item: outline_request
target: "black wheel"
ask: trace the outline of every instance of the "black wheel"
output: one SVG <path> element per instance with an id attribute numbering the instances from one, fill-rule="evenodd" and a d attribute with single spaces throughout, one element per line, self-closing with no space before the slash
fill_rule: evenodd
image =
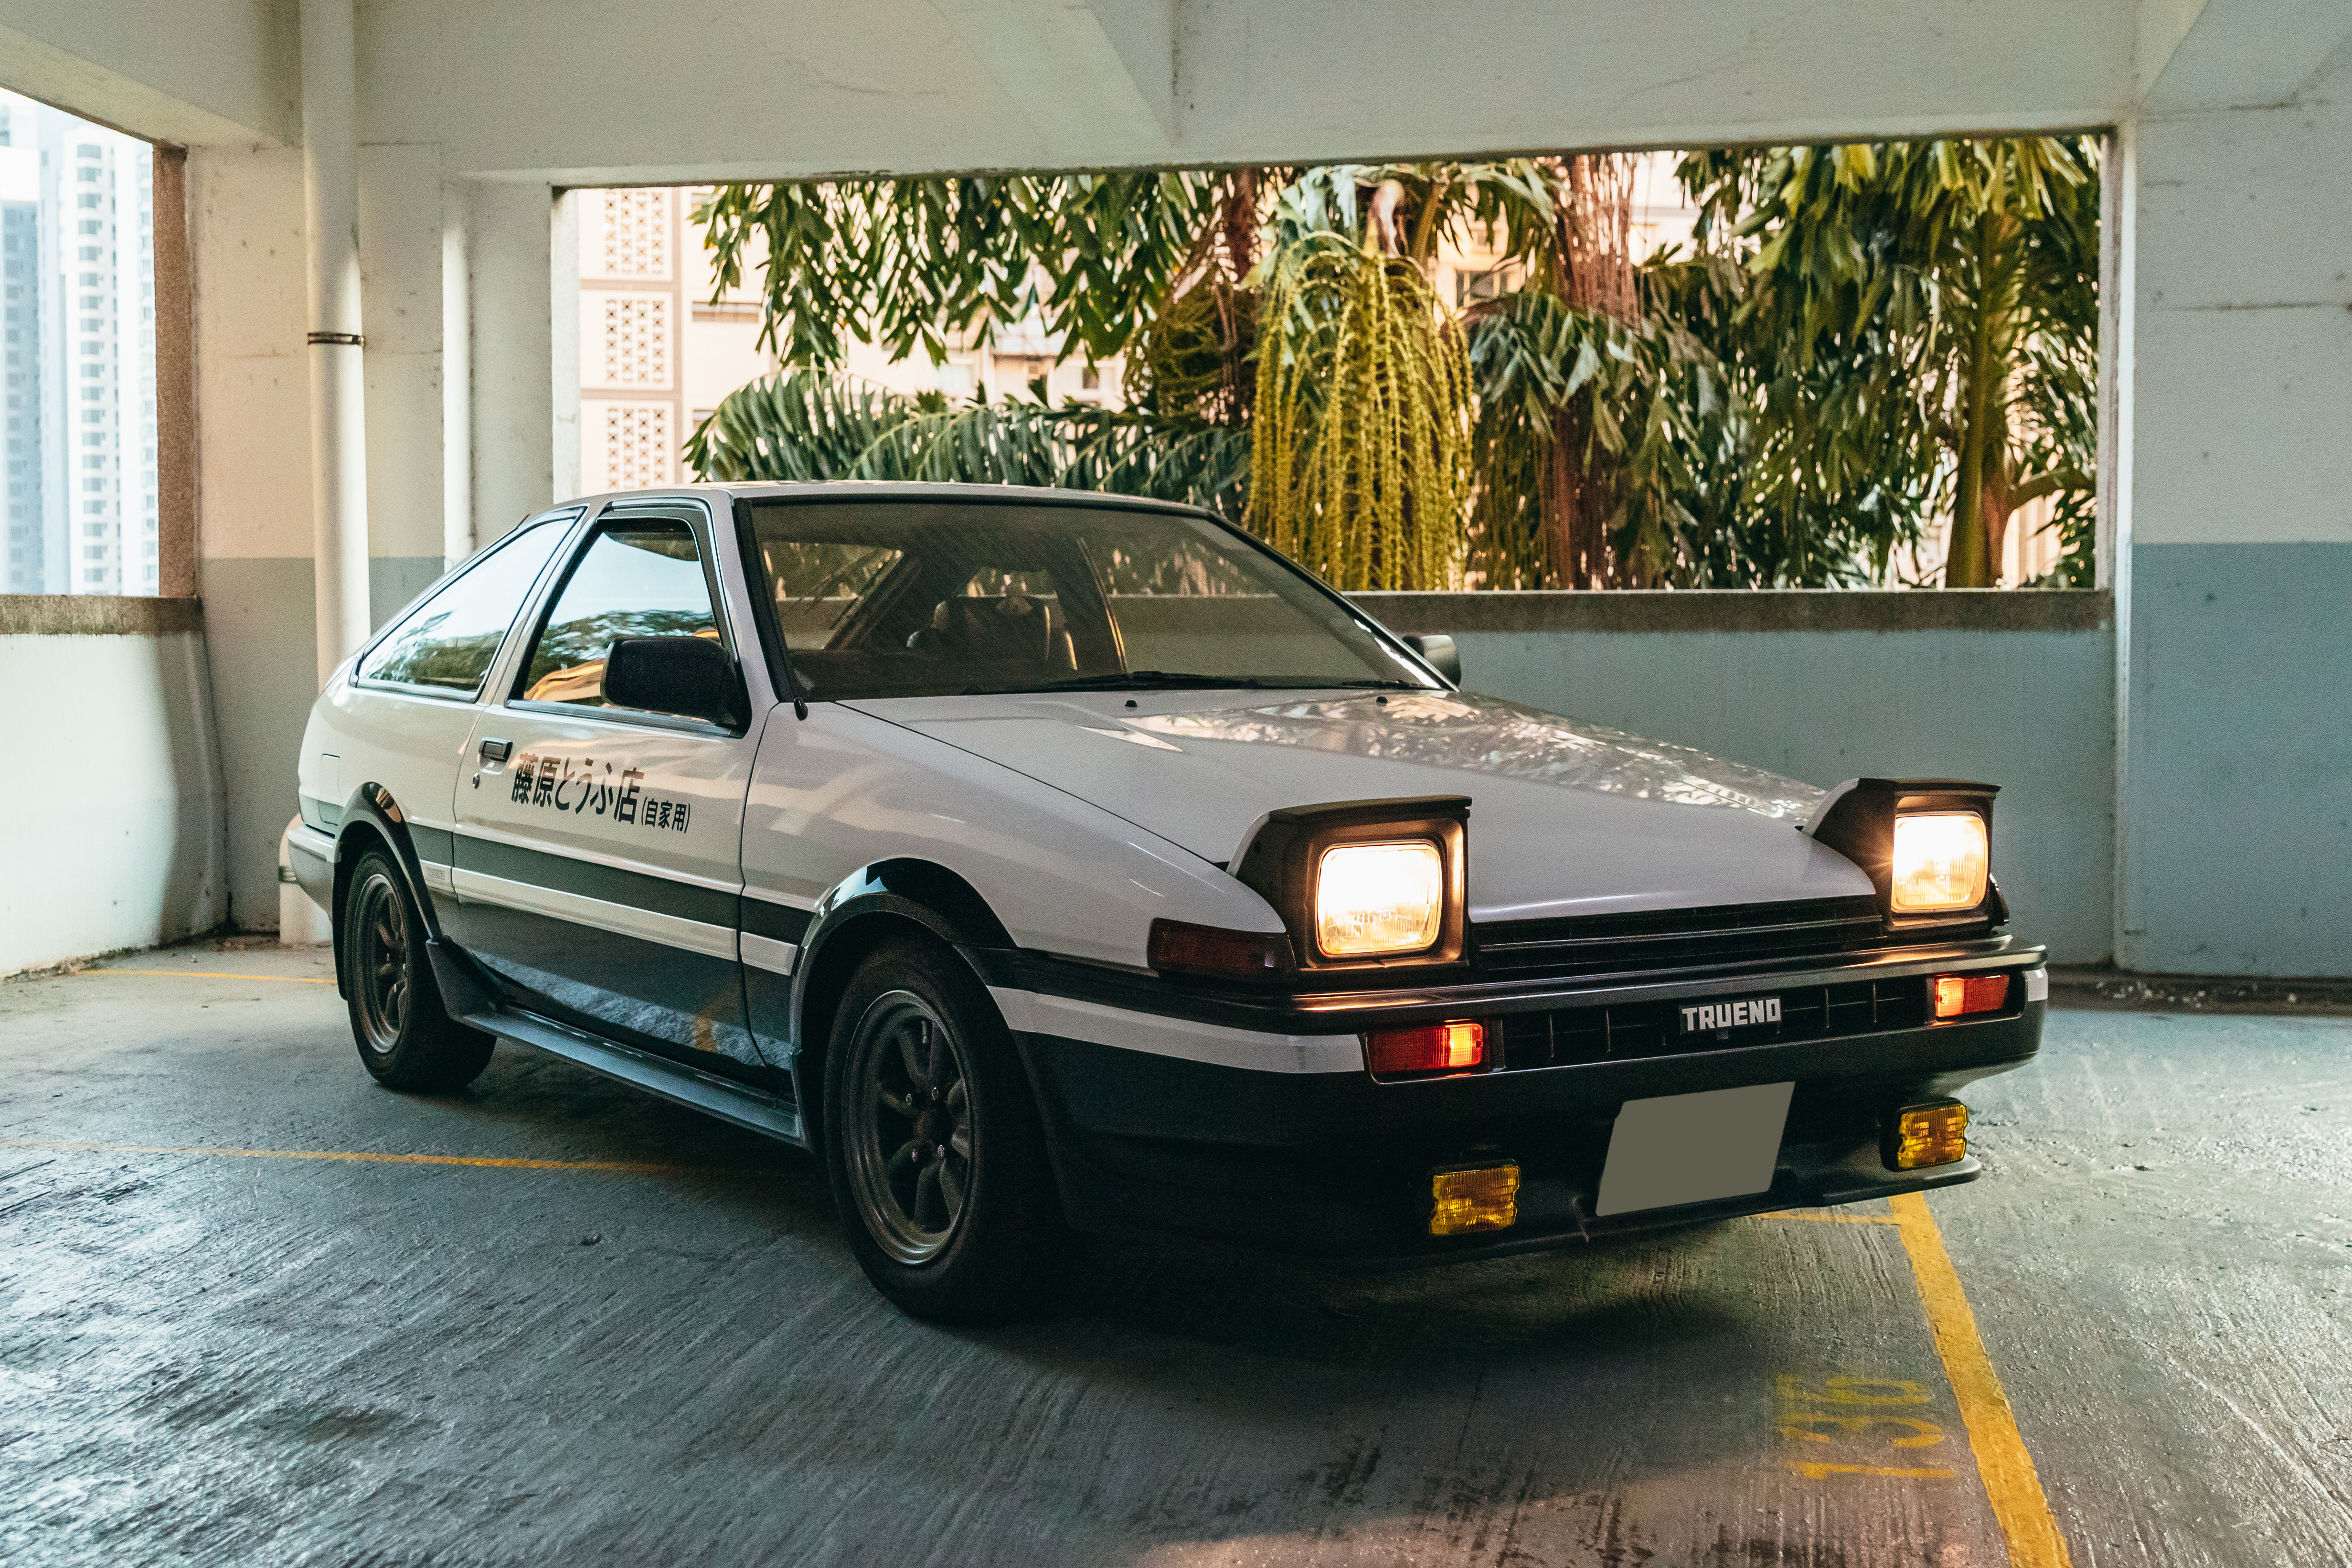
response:
<path id="1" fill-rule="evenodd" d="M 349 1012 L 362 1062 L 379 1083 L 396 1089 L 445 1093 L 464 1088 L 485 1069 L 495 1047 L 494 1037 L 453 1021 L 446 1014 L 425 951 L 425 932 L 396 867 L 382 850 L 371 850 L 361 857 L 349 879 L 343 910 L 342 951 Z"/>
<path id="2" fill-rule="evenodd" d="M 977 1322 L 1005 1318 L 1033 1298 L 1057 1262 L 1064 1234 L 1040 1123 L 1013 1043 L 986 994 L 950 951 L 931 942 L 888 943 L 867 957 L 851 981 L 837 1014 L 826 1062 L 822 1142 L 830 1184 L 853 1249 L 875 1286 L 910 1315 L 943 1321 Z"/>

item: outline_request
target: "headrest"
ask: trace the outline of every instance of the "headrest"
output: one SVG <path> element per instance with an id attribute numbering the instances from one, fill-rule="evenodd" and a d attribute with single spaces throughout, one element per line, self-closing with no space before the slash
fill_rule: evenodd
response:
<path id="1" fill-rule="evenodd" d="M 1044 660 L 1048 653 L 1050 624 L 1045 605 L 1021 595 L 994 597 L 954 597 L 939 602 L 928 627 L 909 641 L 923 651 L 993 660 L 1015 659 Z"/>

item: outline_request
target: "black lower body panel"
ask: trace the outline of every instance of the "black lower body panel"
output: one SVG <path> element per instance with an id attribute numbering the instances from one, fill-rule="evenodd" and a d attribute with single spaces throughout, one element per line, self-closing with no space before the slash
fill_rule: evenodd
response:
<path id="1" fill-rule="evenodd" d="M 1045 1035 L 1021 1036 L 1049 1133 L 1069 1222 L 1084 1231 L 1180 1230 L 1325 1257 L 1397 1261 L 1495 1256 L 1788 1207 L 1832 1205 L 1968 1182 L 1980 1172 L 1975 1158 L 1917 1172 L 1890 1170 L 1880 1159 L 1881 1129 L 1895 1107 L 1954 1094 L 1970 1081 L 2026 1064 L 2039 1049 L 2042 1003 L 2007 1017 L 1823 1040 L 1709 1050 L 1681 1056 L 1382 1084 L 1361 1073 L 1288 1073 L 1229 1068 Z M 1795 1084 L 1770 1189 L 1705 1204 L 1598 1216 L 1594 1208 L 1618 1111 L 1629 1100 L 1778 1081 Z M 1510 1161 L 1521 1168 L 1517 1221 L 1507 1229 L 1452 1237 L 1429 1235 L 1433 1169 Z"/>
<path id="2" fill-rule="evenodd" d="M 769 1067 L 745 1024 L 741 976 L 737 963 L 609 930 L 520 910 L 440 895 L 435 904 L 444 931 L 533 1011 L 634 1047 L 694 1059 L 715 1056 L 754 1068 Z"/>

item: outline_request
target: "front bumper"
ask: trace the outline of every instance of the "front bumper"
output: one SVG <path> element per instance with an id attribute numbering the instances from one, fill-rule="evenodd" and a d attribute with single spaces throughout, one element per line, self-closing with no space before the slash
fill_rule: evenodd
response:
<path id="1" fill-rule="evenodd" d="M 1969 1182 L 1981 1171 L 1975 1158 L 1921 1171 L 1891 1170 L 1880 1158 L 1881 1128 L 1897 1106 L 1955 1094 L 1973 1080 L 2027 1064 L 2038 1052 L 2045 1003 L 2031 998 L 2003 1016 L 1819 1038 L 1729 1046 L 1679 1054 L 1401 1082 L 1377 1082 L 1365 1072 L 1272 1073 L 1037 1033 L 1018 1036 L 1040 1098 L 1069 1222 L 1083 1231 L 1162 1229 L 1220 1237 L 1299 1253 L 1389 1262 L 1496 1256 L 1789 1207 L 1828 1205 Z M 1765 1192 L 1704 1204 L 1599 1216 L 1594 1206 L 1618 1111 L 1630 1100 L 1784 1081 L 1794 1085 L 1772 1184 Z M 1428 1234 L 1433 1169 L 1509 1161 L 1521 1168 L 1517 1223 L 1504 1230 L 1446 1237 Z M 2041 957 L 2014 952 L 2002 955 L 2021 971 Z"/>

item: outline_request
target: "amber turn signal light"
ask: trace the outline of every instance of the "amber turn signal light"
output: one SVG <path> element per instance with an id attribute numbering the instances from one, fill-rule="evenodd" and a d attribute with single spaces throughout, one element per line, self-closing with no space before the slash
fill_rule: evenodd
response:
<path id="1" fill-rule="evenodd" d="M 1445 1023 L 1370 1032 L 1364 1037 L 1369 1068 L 1375 1076 L 1465 1070 L 1484 1066 L 1485 1026 L 1477 1021 L 1451 1021 Z"/>
<path id="2" fill-rule="evenodd" d="M 1269 980 L 1280 977 L 1292 968 L 1288 940 L 1285 933 L 1244 932 L 1155 918 L 1150 930 L 1147 952 L 1149 965 L 1156 971 L 1246 980 Z"/>
<path id="3" fill-rule="evenodd" d="M 1901 1108 L 1894 1116 L 1887 1141 L 1885 1163 L 1894 1170 L 1914 1170 L 1953 1163 L 1967 1156 L 1966 1130 L 1969 1119 L 1968 1107 L 1956 1100 L 1948 1100 Z"/>
<path id="4" fill-rule="evenodd" d="M 2006 973 L 1985 975 L 1951 974 L 1936 976 L 1931 984 L 1934 1017 L 1942 1020 L 1971 1014 L 1997 1011 L 2006 1006 L 2011 977 Z"/>
<path id="5" fill-rule="evenodd" d="M 1442 1171 L 1433 1173 L 1433 1211 L 1429 1227 L 1431 1235 L 1443 1236 L 1507 1228 L 1516 1223 L 1516 1194 L 1519 1185 L 1519 1169 L 1514 1163 L 1497 1166 Z"/>

